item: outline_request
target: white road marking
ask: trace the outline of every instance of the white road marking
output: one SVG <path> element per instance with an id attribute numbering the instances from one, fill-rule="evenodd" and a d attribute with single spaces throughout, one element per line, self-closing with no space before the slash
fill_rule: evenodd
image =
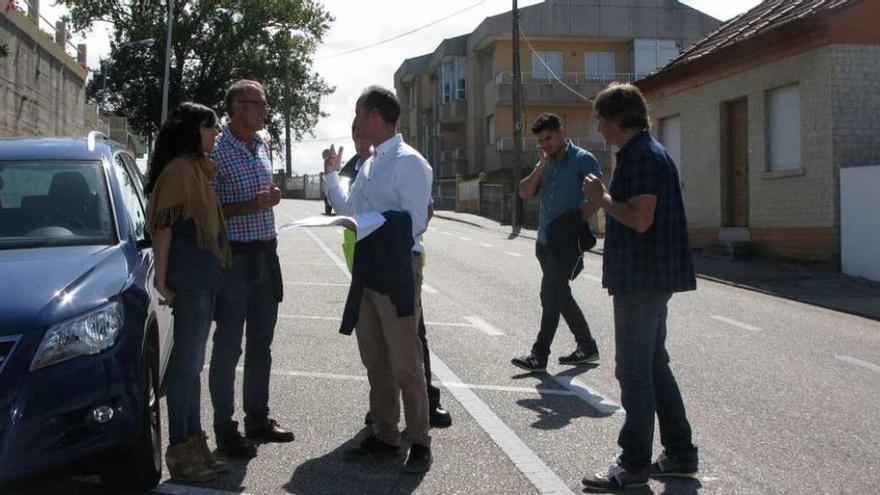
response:
<path id="1" fill-rule="evenodd" d="M 620 405 L 611 400 L 606 398 L 600 393 L 573 377 L 567 375 L 553 374 L 549 376 L 556 382 L 564 388 L 568 390 L 585 402 L 595 410 L 601 414 L 607 415 L 618 414 L 622 414 L 624 411 Z"/>
<path id="2" fill-rule="evenodd" d="M 466 241 L 471 241 L 471 239 L 463 236 L 462 236 L 458 238 L 461 240 Z"/>
<path id="3" fill-rule="evenodd" d="M 493 246 L 492 244 L 486 243 L 479 243 L 479 246 L 488 248 L 492 248 Z"/>
<path id="4" fill-rule="evenodd" d="M 450 236 L 454 235 L 452 233 L 443 231 L 441 231 L 438 233 L 445 235 Z"/>
<path id="5" fill-rule="evenodd" d="M 602 278 L 591 275 L 585 275 L 586 278 L 592 281 L 598 282 L 600 283 L 602 282 Z"/>
<path id="6" fill-rule="evenodd" d="M 515 465 L 530 481 L 541 494 L 573 494 L 566 484 L 494 413 L 471 389 L 453 385 L 446 388 L 477 422 L 493 441 L 508 457 Z M 431 352 L 432 371 L 443 383 L 458 384 L 462 382 L 445 364 L 435 353 Z"/>
<path id="7" fill-rule="evenodd" d="M 534 394 L 568 396 L 575 396 L 576 394 L 568 390 L 562 389 L 555 389 L 544 387 L 533 387 L 535 388 L 492 385 L 469 384 L 458 382 L 447 382 L 439 381 L 443 386 L 465 388 L 471 389 Z M 313 378 L 336 380 L 364 382 L 368 381 L 367 375 L 353 375 L 329 373 L 282 370 L 273 369 L 271 373 L 275 375 L 292 377 Z M 244 367 L 236 367 L 237 372 L 243 372 Z"/>
<path id="8" fill-rule="evenodd" d="M 422 291 L 425 293 L 434 294 L 438 293 L 438 291 L 430 285 L 423 283 L 422 286 Z"/>
<path id="9" fill-rule="evenodd" d="M 505 253 L 511 256 L 516 257 L 523 257 L 523 255 L 518 253 L 507 251 L 505 251 Z"/>
<path id="10" fill-rule="evenodd" d="M 875 372 L 880 372 L 880 366 L 875 364 L 852 357 L 844 355 L 839 355 L 835 357 L 839 360 L 865 368 L 871 370 Z"/>
<path id="11" fill-rule="evenodd" d="M 763 331 L 763 329 L 758 327 L 753 326 L 739 321 L 722 316 L 718 315 L 712 315 L 711 318 L 743 329 L 755 332 Z"/>
<path id="12" fill-rule="evenodd" d="M 464 319 L 468 320 L 472 325 L 482 331 L 487 335 L 492 336 L 501 336 L 505 335 L 505 334 L 489 323 L 483 319 L 479 317 L 473 316 L 465 316 Z"/>
<path id="13" fill-rule="evenodd" d="M 491 410 L 471 389 L 454 387 L 447 388 L 450 392 L 477 422 L 480 426 L 542 494 L 574 494 L 564 482 L 511 430 Z M 463 383 L 432 350 L 431 355 L 432 371 L 442 382 Z M 350 278 L 347 268 L 335 254 L 319 239 L 307 229 L 305 229 L 326 254 L 342 269 L 346 276 Z"/>

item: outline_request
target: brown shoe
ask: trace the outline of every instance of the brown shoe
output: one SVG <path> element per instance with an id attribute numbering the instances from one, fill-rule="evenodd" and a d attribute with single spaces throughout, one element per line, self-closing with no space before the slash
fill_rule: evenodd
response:
<path id="1" fill-rule="evenodd" d="M 198 434 L 193 436 L 191 439 L 195 444 L 197 451 L 208 467 L 218 473 L 225 473 L 229 471 L 228 465 L 224 462 L 212 454 L 207 444 L 207 437 L 205 432 L 202 431 Z"/>
<path id="2" fill-rule="evenodd" d="M 283 429 L 274 419 L 267 419 L 263 428 L 253 428 L 247 427 L 245 436 L 249 439 L 265 442 L 285 443 L 294 441 L 295 437 L 294 433 L 288 430 Z"/>
<path id="3" fill-rule="evenodd" d="M 208 467 L 197 450 L 197 448 L 192 438 L 185 442 L 167 447 L 165 457 L 171 478 L 175 480 L 193 483 L 203 483 L 217 478 L 217 473 Z"/>

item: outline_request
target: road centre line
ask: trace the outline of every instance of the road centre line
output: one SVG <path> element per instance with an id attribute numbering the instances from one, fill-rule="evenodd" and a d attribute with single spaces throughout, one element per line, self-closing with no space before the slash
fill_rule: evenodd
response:
<path id="1" fill-rule="evenodd" d="M 478 245 L 482 247 L 491 248 L 493 247 L 493 245 L 488 243 L 479 243 Z"/>
<path id="2" fill-rule="evenodd" d="M 563 481 L 509 428 L 492 411 L 487 404 L 477 397 L 475 393 L 468 388 L 446 387 L 450 392 L 477 422 L 495 443 L 542 494 L 574 494 Z M 432 350 L 431 352 L 432 371 L 442 382 L 463 383 Z M 308 229 L 305 229 L 326 254 L 337 264 L 346 276 L 350 278 L 347 268 L 339 257 Z"/>
<path id="3" fill-rule="evenodd" d="M 452 236 L 453 234 L 449 232 L 442 231 L 438 231 L 439 233 L 443 235 Z"/>
<path id="4" fill-rule="evenodd" d="M 880 373 L 880 366 L 872 363 L 855 358 L 850 356 L 842 355 L 837 355 L 836 359 L 852 364 Z"/>
<path id="5" fill-rule="evenodd" d="M 759 332 L 763 331 L 763 329 L 733 319 L 718 315 L 714 315 L 709 317 L 711 318 L 740 328 L 747 330 L 755 332 Z"/>
<path id="6" fill-rule="evenodd" d="M 471 239 L 467 237 L 462 236 L 458 238 L 461 240 L 466 241 L 471 241 Z"/>
<path id="7" fill-rule="evenodd" d="M 623 414 L 624 412 L 623 408 L 615 402 L 606 398 L 600 393 L 573 377 L 568 375 L 556 373 L 548 375 L 558 384 L 578 397 L 599 413 L 604 415 Z"/>
<path id="8" fill-rule="evenodd" d="M 585 275 L 586 278 L 592 281 L 599 282 L 601 283 L 602 282 L 602 278 L 591 275 Z"/>
<path id="9" fill-rule="evenodd" d="M 508 251 L 505 251 L 505 253 L 511 256 L 516 257 L 523 257 L 523 255 L 521 254 Z"/>
<path id="10" fill-rule="evenodd" d="M 505 335 L 505 334 L 483 319 L 479 317 L 475 316 L 465 316 L 464 319 L 468 320 L 473 326 L 477 328 L 483 332 L 487 335 L 492 336 L 501 336 Z"/>
<path id="11" fill-rule="evenodd" d="M 434 294 L 438 293 L 438 291 L 430 285 L 423 283 L 422 286 L 422 292 L 430 294 Z"/>

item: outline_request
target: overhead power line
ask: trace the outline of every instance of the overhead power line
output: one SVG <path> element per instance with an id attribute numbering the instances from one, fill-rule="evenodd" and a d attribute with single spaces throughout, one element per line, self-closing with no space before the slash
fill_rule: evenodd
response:
<path id="1" fill-rule="evenodd" d="M 364 46 L 325 56 L 316 57 L 316 60 L 322 60 L 334 58 L 365 50 L 371 48 L 400 39 L 437 24 L 465 12 L 475 8 L 485 3 L 485 0 L 482 0 L 470 6 L 460 10 L 422 26 L 413 29 L 390 38 L 372 43 Z"/>

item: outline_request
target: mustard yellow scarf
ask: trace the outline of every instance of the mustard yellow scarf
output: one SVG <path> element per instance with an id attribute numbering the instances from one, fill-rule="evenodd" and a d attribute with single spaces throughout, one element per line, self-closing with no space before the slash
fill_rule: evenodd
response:
<path id="1" fill-rule="evenodd" d="M 196 227 L 198 245 L 218 258 L 224 267 L 229 264 L 230 252 L 222 208 L 210 183 L 216 172 L 215 165 L 205 156 L 184 155 L 176 158 L 168 163 L 158 178 L 148 202 L 147 217 L 147 229 L 152 234 L 157 230 L 170 227 L 178 220 L 192 218 Z"/>

